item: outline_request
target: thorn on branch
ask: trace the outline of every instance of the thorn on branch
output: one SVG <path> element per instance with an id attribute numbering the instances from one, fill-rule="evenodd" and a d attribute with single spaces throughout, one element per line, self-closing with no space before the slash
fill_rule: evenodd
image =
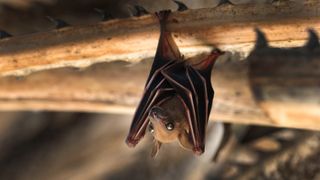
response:
<path id="1" fill-rule="evenodd" d="M 185 4 L 179 1 L 175 0 L 172 1 L 178 5 L 178 9 L 176 10 L 181 11 L 185 11 L 189 9 Z"/>
<path id="2" fill-rule="evenodd" d="M 104 10 L 98 8 L 94 8 L 94 11 L 98 13 L 101 17 L 101 21 L 105 21 L 115 18 L 110 14 L 112 13 L 107 12 Z"/>
<path id="3" fill-rule="evenodd" d="M 69 24 L 64 21 L 60 19 L 55 18 L 48 16 L 45 17 L 54 24 L 56 29 L 59 29 L 70 26 Z"/>
<path id="4" fill-rule="evenodd" d="M 9 38 L 7 37 L 12 37 L 12 35 L 5 31 L 4 30 L 0 30 L 0 39 Z"/>
<path id="5" fill-rule="evenodd" d="M 135 16 L 139 17 L 145 15 L 150 14 L 144 7 L 137 5 L 134 6 L 134 7 L 136 11 L 134 15 Z"/>

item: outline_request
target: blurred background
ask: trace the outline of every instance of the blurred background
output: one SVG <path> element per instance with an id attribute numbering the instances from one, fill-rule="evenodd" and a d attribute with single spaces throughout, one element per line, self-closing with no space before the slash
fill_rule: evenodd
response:
<path id="1" fill-rule="evenodd" d="M 200 157 L 195 156 L 190 152 L 183 150 L 176 144 L 164 145 L 156 159 L 150 157 L 152 139 L 149 135 L 134 149 L 128 148 L 124 142 L 133 116 L 117 114 L 101 114 L 70 112 L 0 112 L 0 179 L 30 179 L 34 180 L 51 179 L 161 179 L 320 179 L 320 132 L 266 127 L 233 125 L 232 130 L 236 137 L 229 144 L 221 159 L 213 162 L 210 152 L 210 142 L 207 142 L 207 153 Z M 98 8 L 103 9 L 111 13 L 113 17 L 120 18 L 131 17 L 135 12 L 133 5 L 138 4 L 143 6 L 150 11 L 155 11 L 163 9 L 177 9 L 176 4 L 171 1 L 123 0 L 76 0 L 0 0 L 0 29 L 4 29 L 14 35 L 22 35 L 51 30 L 54 26 L 44 17 L 49 16 L 60 18 L 71 24 L 93 24 L 101 19 L 93 9 Z M 193 1 L 185 0 L 184 2 L 191 8 L 215 7 L 219 4 L 218 0 L 205 0 Z M 266 0 L 232 0 L 233 4 L 252 3 L 271 3 Z M 207 140 L 210 140 L 210 127 Z"/>

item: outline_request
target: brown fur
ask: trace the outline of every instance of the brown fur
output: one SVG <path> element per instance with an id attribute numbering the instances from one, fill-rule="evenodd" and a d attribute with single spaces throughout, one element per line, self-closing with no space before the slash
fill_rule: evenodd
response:
<path id="1" fill-rule="evenodd" d="M 177 96 L 173 96 L 159 105 L 158 107 L 162 109 L 163 113 L 167 115 L 167 119 L 162 119 L 149 115 L 150 123 L 153 127 L 153 131 L 152 135 L 153 135 L 155 140 L 153 152 L 153 156 L 157 154 L 157 152 L 160 148 L 159 143 L 170 143 L 178 140 L 181 147 L 187 149 L 192 150 L 192 141 L 189 134 L 189 127 L 187 121 L 185 109 L 179 98 Z M 165 123 L 173 123 L 174 127 L 171 131 L 166 128 Z"/>

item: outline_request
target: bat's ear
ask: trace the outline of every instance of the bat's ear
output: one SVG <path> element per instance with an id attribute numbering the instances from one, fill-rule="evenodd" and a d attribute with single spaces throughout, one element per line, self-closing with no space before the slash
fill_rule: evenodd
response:
<path id="1" fill-rule="evenodd" d="M 159 151 L 161 147 L 162 143 L 158 141 L 155 139 L 154 140 L 153 147 L 151 153 L 151 157 L 154 158 L 155 158 Z"/>
<path id="2" fill-rule="evenodd" d="M 185 131 L 182 132 L 184 133 L 179 134 L 178 138 L 180 146 L 188 150 L 193 150 L 193 143 L 190 135 Z"/>

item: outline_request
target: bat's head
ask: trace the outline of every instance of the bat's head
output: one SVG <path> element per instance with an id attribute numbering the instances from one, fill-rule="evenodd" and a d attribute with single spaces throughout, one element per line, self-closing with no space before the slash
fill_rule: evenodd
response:
<path id="1" fill-rule="evenodd" d="M 185 109 L 179 98 L 174 96 L 167 99 L 163 102 L 152 108 L 149 112 L 149 121 L 148 130 L 153 136 L 155 140 L 155 146 L 152 154 L 155 155 L 160 148 L 161 143 L 170 143 L 178 140 L 178 141 L 183 148 L 192 150 L 193 146 L 192 140 L 189 134 L 189 129 L 186 116 L 185 118 Z"/>

